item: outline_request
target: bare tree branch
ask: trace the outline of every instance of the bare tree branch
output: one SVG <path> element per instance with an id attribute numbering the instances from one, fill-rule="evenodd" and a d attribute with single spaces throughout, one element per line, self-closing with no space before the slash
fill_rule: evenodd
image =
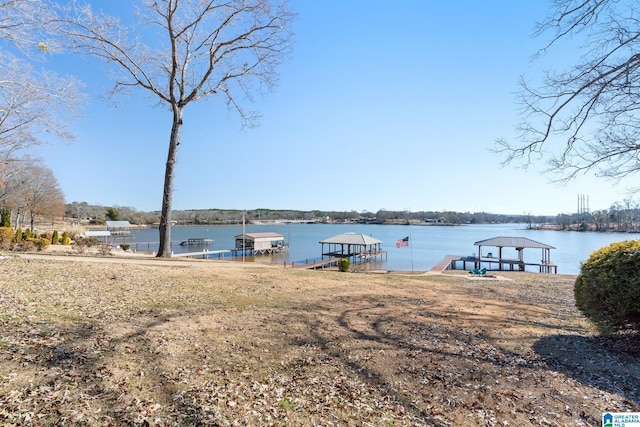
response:
<path id="1" fill-rule="evenodd" d="M 79 90 L 82 86 L 77 80 L 71 77 L 61 77 L 49 71 L 32 66 L 34 61 L 45 59 L 47 55 L 59 46 L 59 39 L 51 29 L 49 25 L 52 20 L 51 10 L 44 0 L 0 0 L 0 156 L 5 158 L 36 145 L 45 143 L 52 135 L 66 140 L 72 137 L 67 127 L 82 100 Z"/>
<path id="2" fill-rule="evenodd" d="M 570 38 L 582 41 L 583 54 L 581 59 L 569 69 L 560 73 L 547 72 L 541 84 L 533 86 L 522 79 L 520 98 L 523 120 L 518 126 L 519 136 L 514 142 L 503 139 L 497 141 L 496 150 L 504 156 L 505 163 L 521 162 L 525 164 L 545 158 L 548 162 L 550 172 L 554 172 L 560 181 L 566 181 L 593 170 L 600 176 L 618 179 L 637 172 L 640 168 L 638 160 L 640 118 L 637 114 L 640 103 L 640 47 L 640 21 L 634 17 L 640 12 L 639 4 L 612 0 L 557 0 L 549 18 L 538 26 L 537 36 L 552 33 L 551 39 L 539 54 L 551 49 L 562 40 Z"/>

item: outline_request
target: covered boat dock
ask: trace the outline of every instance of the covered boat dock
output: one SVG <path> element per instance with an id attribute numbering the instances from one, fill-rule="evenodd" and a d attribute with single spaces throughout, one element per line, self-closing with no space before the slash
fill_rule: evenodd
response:
<path id="1" fill-rule="evenodd" d="M 283 235 L 273 232 L 261 232 L 257 233 L 246 233 L 235 236 L 235 243 L 234 256 L 238 253 L 248 252 L 252 255 L 258 255 L 278 253 L 286 250 L 288 246 Z"/>
<path id="2" fill-rule="evenodd" d="M 477 255 L 465 257 L 448 255 L 437 267 L 443 269 L 457 269 L 458 263 L 462 263 L 462 269 L 467 271 L 467 265 L 471 266 L 475 269 L 482 269 L 502 271 L 526 271 L 527 266 L 539 270 L 540 273 L 553 273 L 557 274 L 557 265 L 551 262 L 551 250 L 555 247 L 523 237 L 496 237 L 490 239 L 482 240 L 474 243 L 478 248 Z M 541 258 L 539 262 L 527 261 L 524 257 L 524 249 L 541 249 Z M 509 254 L 505 252 L 505 248 L 510 248 L 515 249 L 515 257 L 512 257 L 513 251 Z M 494 248 L 498 251 L 488 249 L 486 248 Z"/>
<path id="3" fill-rule="evenodd" d="M 381 249 L 382 241 L 366 235 L 352 232 L 348 232 L 334 236 L 319 242 L 322 246 L 322 259 L 329 258 L 349 258 L 353 264 L 372 260 L 379 256 L 381 257 L 387 253 Z"/>

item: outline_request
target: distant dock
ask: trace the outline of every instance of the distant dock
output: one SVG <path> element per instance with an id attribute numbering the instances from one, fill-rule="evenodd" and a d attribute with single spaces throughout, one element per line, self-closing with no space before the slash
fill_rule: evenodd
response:
<path id="1" fill-rule="evenodd" d="M 189 238 L 189 239 L 181 241 L 180 244 L 182 246 L 209 246 L 214 244 L 216 242 L 212 239 L 202 238 Z"/>

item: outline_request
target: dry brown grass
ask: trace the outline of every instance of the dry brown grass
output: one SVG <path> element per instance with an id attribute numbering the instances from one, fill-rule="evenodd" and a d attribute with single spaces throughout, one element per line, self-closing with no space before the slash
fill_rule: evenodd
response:
<path id="1" fill-rule="evenodd" d="M 220 262 L 159 262 L 111 258 L 109 263 L 97 258 L 41 259 L 24 256 L 0 260 L 0 425 L 275 425 L 372 426 L 599 425 L 602 411 L 640 411 L 640 364 L 632 336 L 597 338 L 574 306 L 571 275 L 499 274 L 500 278 L 471 280 L 464 275 L 383 275 L 304 271 Z"/>

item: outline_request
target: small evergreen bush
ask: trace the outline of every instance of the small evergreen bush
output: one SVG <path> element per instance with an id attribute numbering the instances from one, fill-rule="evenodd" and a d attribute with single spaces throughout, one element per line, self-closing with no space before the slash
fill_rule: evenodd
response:
<path id="1" fill-rule="evenodd" d="M 67 232 L 66 231 L 62 233 L 62 236 L 61 241 L 62 245 L 70 245 L 71 243 L 71 239 Z"/>
<path id="2" fill-rule="evenodd" d="M 577 308 L 588 318 L 595 323 L 601 333 L 605 334 L 624 329 L 640 330 L 640 241 L 617 242 L 593 252 L 587 260 L 582 264 L 580 273 L 576 280 L 574 287 L 574 292 Z"/>
<path id="3" fill-rule="evenodd" d="M 130 244 L 128 243 L 124 243 L 120 244 L 121 249 L 124 251 L 128 251 L 130 248 Z"/>
<path id="4" fill-rule="evenodd" d="M 23 240 L 23 233 L 22 228 L 18 228 L 15 233 L 14 240 L 15 243 L 19 242 Z"/>
<path id="5" fill-rule="evenodd" d="M 0 227 L 0 249 L 5 250 L 9 250 L 13 247 L 14 239 L 14 235 L 13 231 L 11 227 Z"/>
<path id="6" fill-rule="evenodd" d="M 344 272 L 348 272 L 350 268 L 350 262 L 349 258 L 340 258 L 338 262 L 338 267 L 339 271 Z"/>
<path id="7" fill-rule="evenodd" d="M 53 245 L 57 245 L 59 242 L 60 238 L 57 230 L 54 230 L 52 235 L 51 242 Z"/>
<path id="8" fill-rule="evenodd" d="M 51 243 L 51 241 L 45 238 L 40 238 L 38 239 L 34 239 L 33 242 L 37 251 L 41 251 L 47 248 Z"/>

